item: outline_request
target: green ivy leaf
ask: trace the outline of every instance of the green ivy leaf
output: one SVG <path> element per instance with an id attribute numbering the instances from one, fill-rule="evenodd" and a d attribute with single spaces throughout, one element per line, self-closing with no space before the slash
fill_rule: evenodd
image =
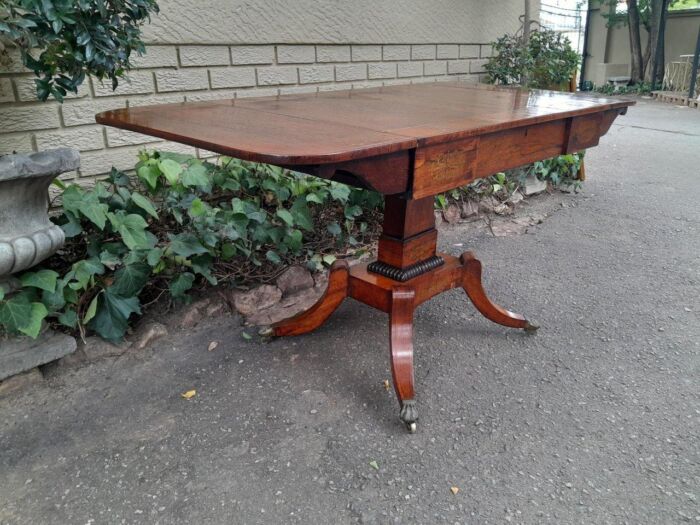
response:
<path id="1" fill-rule="evenodd" d="M 72 213 L 74 217 L 78 216 L 80 212 L 79 210 L 83 195 L 83 190 L 77 185 L 74 184 L 67 187 L 63 192 L 61 196 L 62 198 L 62 206 L 64 210 Z"/>
<path id="2" fill-rule="evenodd" d="M 115 279 L 113 284 L 109 289 L 115 294 L 124 297 L 131 297 L 139 294 L 141 290 L 146 284 L 151 274 L 151 269 L 149 265 L 144 263 L 134 263 L 126 266 L 118 270 L 115 274 Z"/>
<path id="3" fill-rule="evenodd" d="M 285 238 L 285 243 L 293 252 L 297 252 L 301 249 L 303 241 L 303 236 L 301 231 L 297 229 L 290 230 Z"/>
<path id="4" fill-rule="evenodd" d="M 290 227 L 294 225 L 294 218 L 290 212 L 284 209 L 281 209 L 277 210 L 276 215 L 286 223 Z"/>
<path id="5" fill-rule="evenodd" d="M 290 210 L 290 211 L 294 218 L 296 225 L 308 231 L 313 231 L 313 223 L 309 209 L 305 199 L 303 198 L 297 198 L 294 202 Z"/>
<path id="6" fill-rule="evenodd" d="M 313 202 L 319 204 L 323 204 L 324 200 L 323 199 L 319 194 L 315 193 L 310 193 L 306 195 L 306 198 L 307 202 Z"/>
<path id="7" fill-rule="evenodd" d="M 243 213 L 233 213 L 228 218 L 227 225 L 233 232 L 229 232 L 225 227 L 224 232 L 231 240 L 235 240 L 239 238 L 247 238 L 247 228 L 250 222 L 247 216 Z"/>
<path id="8" fill-rule="evenodd" d="M 189 272 L 180 273 L 170 284 L 169 287 L 170 293 L 174 298 L 178 298 L 184 296 L 188 290 L 190 290 L 194 281 L 194 275 Z"/>
<path id="9" fill-rule="evenodd" d="M 83 323 L 86 324 L 90 322 L 94 318 L 96 314 L 100 294 L 97 294 L 91 301 L 85 314 L 83 318 Z"/>
<path id="10" fill-rule="evenodd" d="M 81 198 L 78 206 L 79 212 L 97 226 L 100 230 L 104 229 L 107 219 L 108 206 L 105 204 L 100 202 L 97 193 L 93 192 L 84 192 Z"/>
<path id="11" fill-rule="evenodd" d="M 9 299 L 0 303 L 0 326 L 3 326 L 7 332 L 14 333 L 23 333 L 33 338 L 37 337 L 41 329 L 41 325 L 44 318 L 48 315 L 48 311 L 43 304 L 32 300 L 36 296 L 32 293 L 20 292 Z"/>
<path id="12" fill-rule="evenodd" d="M 102 181 L 97 181 L 94 185 L 91 192 L 88 189 L 88 194 L 94 194 L 97 198 L 101 200 L 105 200 L 111 198 L 113 194 L 108 188 L 106 184 Z M 124 188 L 118 188 L 122 191 L 129 195 L 129 191 Z"/>
<path id="13" fill-rule="evenodd" d="M 362 208 L 358 205 L 352 205 L 350 206 L 346 206 L 344 211 L 345 217 L 349 220 L 353 220 L 357 217 L 361 215 L 362 215 Z"/>
<path id="14" fill-rule="evenodd" d="M 286 233 L 287 227 L 274 227 L 267 229 L 267 234 L 273 244 L 278 245 L 282 242 Z"/>
<path id="15" fill-rule="evenodd" d="M 231 178 L 226 178 L 220 185 L 221 188 L 225 190 L 230 190 L 228 191 L 236 192 L 240 191 L 241 187 L 240 183 L 236 180 Z"/>
<path id="16" fill-rule="evenodd" d="M 58 318 L 59 323 L 70 328 L 76 328 L 78 324 L 78 318 L 77 314 L 75 310 L 71 308 L 63 312 Z"/>
<path id="17" fill-rule="evenodd" d="M 81 212 L 94 224 L 101 230 L 103 230 L 106 224 L 106 214 L 108 209 L 107 205 L 95 202 L 89 202 L 81 206 Z"/>
<path id="18" fill-rule="evenodd" d="M 69 288 L 75 290 L 86 289 L 94 276 L 104 274 L 105 268 L 98 259 L 94 258 L 77 261 L 72 267 L 72 271 L 68 273 L 66 277 L 76 281 L 68 283 Z"/>
<path id="19" fill-rule="evenodd" d="M 30 314 L 27 323 L 23 326 L 18 327 L 19 331 L 34 339 L 38 336 L 42 325 L 42 321 L 48 316 L 48 311 L 44 304 L 39 302 L 35 302 L 30 304 Z"/>
<path id="20" fill-rule="evenodd" d="M 45 269 L 33 272 L 24 273 L 19 279 L 24 287 L 34 287 L 52 293 L 56 290 L 56 285 L 59 275 L 57 272 L 50 270 Z"/>
<path id="21" fill-rule="evenodd" d="M 164 248 L 153 248 L 147 252 L 146 258 L 147 262 L 151 267 L 155 267 L 160 262 L 164 252 Z"/>
<path id="22" fill-rule="evenodd" d="M 213 258 L 208 254 L 204 254 L 198 255 L 192 258 L 192 268 L 196 273 L 201 275 L 205 277 L 210 284 L 215 285 L 217 284 L 217 280 L 215 276 L 211 273 L 212 267 Z"/>
<path id="23" fill-rule="evenodd" d="M 65 234 L 66 238 L 72 238 L 82 233 L 83 229 L 79 221 L 74 214 L 64 208 L 65 212 L 63 216 L 68 221 L 60 225 Z"/>
<path id="24" fill-rule="evenodd" d="M 89 327 L 97 333 L 103 338 L 110 341 L 118 341 L 122 339 L 128 327 L 128 320 L 132 313 L 141 314 L 139 299 L 136 297 L 130 297 L 126 298 L 118 296 L 108 289 L 98 296 L 99 298 L 95 316 L 89 323 Z"/>
<path id="25" fill-rule="evenodd" d="M 261 225 L 257 225 L 254 230 L 252 236 L 252 240 L 262 245 L 275 242 L 269 233 L 274 229 L 268 225 L 265 224 Z"/>
<path id="26" fill-rule="evenodd" d="M 203 246 L 197 237 L 190 233 L 183 233 L 170 236 L 170 249 L 177 255 L 184 257 L 189 257 L 196 254 L 208 253 L 207 248 Z"/>
<path id="27" fill-rule="evenodd" d="M 9 299 L 0 305 L 0 323 L 10 332 L 19 332 L 21 327 L 25 327 L 30 323 L 31 315 L 31 303 L 25 295 L 19 295 Z"/>
<path id="28" fill-rule="evenodd" d="M 211 183 L 206 166 L 200 162 L 196 162 L 186 168 L 182 175 L 182 182 L 185 187 L 197 187 L 206 192 L 211 191 Z"/>
<path id="29" fill-rule="evenodd" d="M 204 215 L 207 211 L 207 205 L 199 198 L 195 198 L 192 202 L 190 206 L 189 214 L 193 217 L 199 217 Z"/>
<path id="30" fill-rule="evenodd" d="M 141 180 L 145 182 L 148 187 L 152 190 L 156 189 L 160 175 L 160 171 L 157 165 L 151 164 L 145 164 L 137 169 L 137 175 Z"/>
<path id="31" fill-rule="evenodd" d="M 346 185 L 337 183 L 332 183 L 330 189 L 329 189 L 331 197 L 336 200 L 340 201 L 343 203 L 347 202 L 351 191 L 351 188 Z"/>
<path id="32" fill-rule="evenodd" d="M 158 214 L 151 200 L 144 196 L 136 192 L 132 192 L 131 197 L 132 201 L 140 208 L 155 219 L 159 218 Z"/>
<path id="33" fill-rule="evenodd" d="M 172 185 L 174 185 L 178 183 L 180 175 L 183 170 L 181 164 L 171 159 L 167 158 L 162 160 L 158 163 L 158 167 L 165 177 L 168 182 Z"/>
<path id="34" fill-rule="evenodd" d="M 276 252 L 272 250 L 268 250 L 266 254 L 266 258 L 270 261 L 276 264 L 281 264 L 282 260 Z"/>
<path id="35" fill-rule="evenodd" d="M 153 244 L 146 233 L 147 224 L 143 217 L 137 214 L 130 214 L 126 215 L 122 212 L 114 214 L 109 212 L 108 216 L 112 225 L 120 234 L 125 245 L 132 250 L 153 248 Z"/>
<path id="36" fill-rule="evenodd" d="M 121 187 L 125 187 L 129 185 L 130 181 L 129 177 L 123 172 L 118 170 L 113 167 L 107 180 L 116 186 Z"/>
<path id="37" fill-rule="evenodd" d="M 235 254 L 236 252 L 236 248 L 233 244 L 229 243 L 224 243 L 221 247 L 221 255 L 222 259 L 226 260 L 230 260 Z"/>
<path id="38" fill-rule="evenodd" d="M 109 269 L 112 270 L 118 266 L 119 266 L 122 261 L 118 255 L 107 250 L 103 250 L 99 255 L 99 259 L 102 264 Z"/>
<path id="39" fill-rule="evenodd" d="M 60 311 L 66 304 L 65 293 L 66 280 L 58 280 L 55 289 L 55 291 L 51 292 L 44 290 L 41 296 L 41 302 L 52 312 Z"/>

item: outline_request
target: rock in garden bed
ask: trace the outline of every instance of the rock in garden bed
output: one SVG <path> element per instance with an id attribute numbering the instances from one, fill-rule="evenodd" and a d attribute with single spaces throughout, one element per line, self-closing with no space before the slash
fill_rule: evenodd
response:
<path id="1" fill-rule="evenodd" d="M 279 302 L 282 297 L 282 292 L 276 285 L 262 285 L 245 292 L 234 292 L 232 295 L 233 299 L 233 303 L 236 309 L 241 315 L 250 316 L 260 311 L 271 307 Z"/>
<path id="2" fill-rule="evenodd" d="M 287 296 L 314 286 L 314 280 L 309 271 L 301 266 L 296 265 L 288 268 L 276 279 L 276 284 L 284 296 Z"/>
<path id="3" fill-rule="evenodd" d="M 245 318 L 245 323 L 249 325 L 269 325 L 297 314 L 310 308 L 322 295 L 327 285 L 327 273 L 319 273 L 315 277 L 307 270 L 300 266 L 290 266 L 277 279 L 275 284 L 263 284 L 245 291 L 236 290 L 226 293 L 230 303 L 236 311 Z"/>
<path id="4" fill-rule="evenodd" d="M 13 339 L 0 341 L 2 348 L 0 355 L 0 380 L 4 379 L 9 377 L 61 358 L 75 351 L 77 347 L 76 340 L 72 337 L 65 334 L 48 331 L 41 334 L 36 340 L 25 337 L 20 337 Z"/>

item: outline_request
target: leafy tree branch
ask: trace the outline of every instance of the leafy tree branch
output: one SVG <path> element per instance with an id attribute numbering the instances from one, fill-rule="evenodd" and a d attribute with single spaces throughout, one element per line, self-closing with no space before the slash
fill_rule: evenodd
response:
<path id="1" fill-rule="evenodd" d="M 110 81 L 114 90 L 132 65 L 130 60 L 134 52 L 140 55 L 145 52 L 145 46 L 141 38 L 141 26 L 150 19 L 151 14 L 159 12 L 156 0 L 0 0 L 0 53 L 7 59 L 6 47 L 15 46 L 20 50 L 22 63 L 36 75 L 37 97 L 43 101 L 51 97 L 61 102 L 68 92 L 75 93 L 87 76 Z"/>

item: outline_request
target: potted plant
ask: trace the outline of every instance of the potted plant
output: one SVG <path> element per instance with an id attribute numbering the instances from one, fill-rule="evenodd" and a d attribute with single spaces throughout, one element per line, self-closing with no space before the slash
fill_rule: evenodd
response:
<path id="1" fill-rule="evenodd" d="M 568 38 L 555 31 L 543 28 L 530 31 L 527 39 L 521 34 L 506 34 L 492 43 L 494 54 L 484 67 L 487 72 L 489 83 L 510 85 L 515 84 L 530 88 L 568 91 L 570 80 L 575 76 L 580 57 L 572 47 Z"/>
<path id="2" fill-rule="evenodd" d="M 141 38 L 141 27 L 159 7 L 154 0 L 0 0 L 0 63 L 9 61 L 8 47 L 18 48 L 23 64 L 35 74 L 37 99 L 44 101 L 51 97 L 61 102 L 68 92 L 76 93 L 87 76 L 110 80 L 114 90 L 131 66 L 130 59 L 133 52 L 144 54 L 145 46 Z M 79 153 L 63 148 L 31 155 L 10 155 L 0 159 L 0 267 L 0 284 L 11 274 L 32 266 L 54 253 L 63 245 L 63 234 L 48 221 L 47 209 L 48 185 L 58 174 L 79 168 Z"/>
<path id="3" fill-rule="evenodd" d="M 43 101 L 52 98 L 61 102 L 69 92 L 75 93 L 88 76 L 110 81 L 114 90 L 131 66 L 130 59 L 133 52 L 145 53 L 145 46 L 141 38 L 141 27 L 159 7 L 154 0 L 0 0 L 0 63 L 10 61 L 9 48 L 16 48 L 25 67 L 34 72 L 37 98 Z M 77 169 L 79 165 L 79 153 L 66 147 L 28 155 L 16 154 L 0 157 L 0 321 L 19 332 L 37 338 L 47 309 L 40 303 L 12 300 L 13 282 L 11 275 L 31 267 L 56 252 L 65 241 L 62 229 L 50 222 L 47 214 L 49 185 L 58 174 Z M 58 340 L 53 336 L 46 336 L 45 344 L 16 342 L 6 346 L 9 350 L 0 354 L 0 379 L 58 358 L 75 350 L 75 340 Z M 37 289 L 50 290 L 51 280 L 49 274 L 38 272 L 22 279 L 30 279 Z"/>

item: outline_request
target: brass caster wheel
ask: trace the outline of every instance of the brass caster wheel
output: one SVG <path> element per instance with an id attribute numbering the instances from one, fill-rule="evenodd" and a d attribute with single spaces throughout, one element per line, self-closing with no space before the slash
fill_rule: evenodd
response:
<path id="1" fill-rule="evenodd" d="M 403 400 L 402 403 L 399 418 L 405 425 L 409 433 L 416 433 L 416 422 L 418 417 L 415 400 Z"/>
<path id="2" fill-rule="evenodd" d="M 265 326 L 258 330 L 258 335 L 264 338 L 270 338 L 270 339 L 274 337 L 274 329 L 270 326 Z"/>
<path id="3" fill-rule="evenodd" d="M 526 333 L 530 333 L 531 334 L 537 332 L 537 331 L 540 327 L 537 325 L 527 322 L 527 323 L 523 328 Z"/>

